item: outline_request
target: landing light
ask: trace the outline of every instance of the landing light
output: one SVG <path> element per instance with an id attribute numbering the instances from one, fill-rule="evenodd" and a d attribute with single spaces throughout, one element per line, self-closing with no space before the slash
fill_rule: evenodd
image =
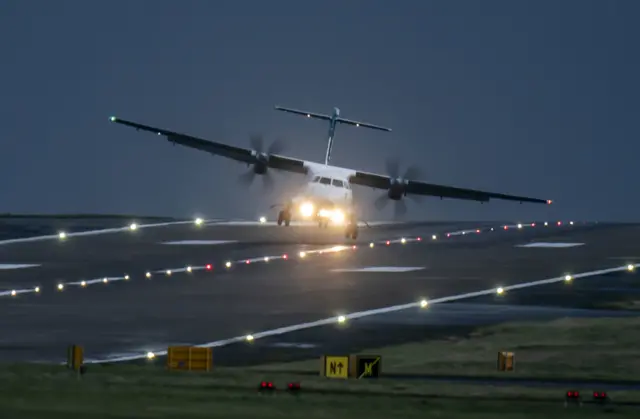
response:
<path id="1" fill-rule="evenodd" d="M 267 262 L 269 262 L 269 257 L 264 257 L 264 261 Z"/>
<path id="2" fill-rule="evenodd" d="M 338 210 L 334 210 L 331 216 L 331 220 L 336 224 L 341 224 L 344 222 L 345 218 L 345 216 L 343 212 Z"/>
<path id="3" fill-rule="evenodd" d="M 171 276 L 172 272 L 171 270 L 167 270 L 166 273 L 167 276 Z"/>
<path id="4" fill-rule="evenodd" d="M 300 252 L 299 254 L 300 258 L 304 258 L 306 255 L 306 253 L 304 252 Z"/>
<path id="5" fill-rule="evenodd" d="M 370 248 L 373 248 L 374 247 L 374 243 L 372 241 L 369 245 Z"/>
<path id="6" fill-rule="evenodd" d="M 129 275 L 125 275 L 124 278 L 125 280 L 129 280 L 130 278 L 130 276 Z"/>
<path id="7" fill-rule="evenodd" d="M 311 217 L 313 214 L 314 209 L 313 204 L 306 202 L 308 203 L 303 203 L 300 207 L 300 212 L 303 217 Z"/>
<path id="8" fill-rule="evenodd" d="M 548 222 L 544 222 L 544 226 L 548 226 Z"/>
<path id="9" fill-rule="evenodd" d="M 189 266 L 186 268 L 187 272 L 191 273 L 192 272 L 192 268 L 193 267 Z"/>

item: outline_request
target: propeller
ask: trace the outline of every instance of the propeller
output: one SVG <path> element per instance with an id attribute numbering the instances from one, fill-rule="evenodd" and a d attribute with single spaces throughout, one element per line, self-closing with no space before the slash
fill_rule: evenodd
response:
<path id="1" fill-rule="evenodd" d="M 264 149 L 264 139 L 262 135 L 258 134 L 250 135 L 250 142 L 252 149 L 252 153 L 255 158 L 255 162 L 251 164 L 252 168 L 250 170 L 239 176 L 239 182 L 244 186 L 248 188 L 252 185 L 256 175 L 261 175 L 263 182 L 263 186 L 267 191 L 271 191 L 274 186 L 274 181 L 268 170 L 268 161 L 271 155 L 280 154 L 286 149 L 286 143 L 280 138 L 278 138 L 269 145 L 266 151 Z"/>
<path id="2" fill-rule="evenodd" d="M 394 200 L 394 218 L 400 218 L 405 215 L 408 209 L 406 203 L 402 198 L 404 194 L 404 181 L 411 180 L 415 180 L 421 178 L 423 172 L 416 166 L 409 166 L 400 177 L 400 162 L 396 159 L 386 159 L 386 171 L 392 183 L 389 190 L 384 194 L 378 197 L 374 202 L 374 206 L 379 210 L 384 209 L 390 200 Z M 406 195 L 415 202 L 420 202 L 420 197 L 415 195 Z"/>

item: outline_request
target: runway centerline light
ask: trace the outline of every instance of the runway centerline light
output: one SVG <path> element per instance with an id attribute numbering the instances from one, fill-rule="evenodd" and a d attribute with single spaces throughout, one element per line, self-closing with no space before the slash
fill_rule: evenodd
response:
<path id="1" fill-rule="evenodd" d="M 263 216 L 259 218 L 259 222 L 262 223 L 266 223 L 267 220 L 266 217 Z"/>
<path id="2" fill-rule="evenodd" d="M 502 295 L 504 293 L 504 289 L 502 287 L 498 287 L 496 291 L 498 295 Z"/>
<path id="3" fill-rule="evenodd" d="M 338 322 L 340 323 L 344 323 L 346 321 L 346 317 L 344 315 L 340 315 L 339 317 L 338 315 Z"/>
<path id="4" fill-rule="evenodd" d="M 428 305 L 428 301 L 425 299 L 424 299 L 420 301 L 420 305 L 422 308 L 426 308 Z"/>
<path id="5" fill-rule="evenodd" d="M 572 276 L 567 274 L 564 279 L 568 282 L 572 280 Z"/>
<path id="6" fill-rule="evenodd" d="M 636 267 L 632 264 L 630 264 L 627 266 L 627 270 L 629 271 L 633 271 L 635 268 Z"/>
<path id="7" fill-rule="evenodd" d="M 62 231 L 58 233 L 58 236 L 60 240 L 62 240 L 66 239 L 67 235 L 64 231 Z"/>
<path id="8" fill-rule="evenodd" d="M 137 230 L 137 226 L 138 227 L 136 223 L 131 223 L 129 227 L 131 231 Z"/>

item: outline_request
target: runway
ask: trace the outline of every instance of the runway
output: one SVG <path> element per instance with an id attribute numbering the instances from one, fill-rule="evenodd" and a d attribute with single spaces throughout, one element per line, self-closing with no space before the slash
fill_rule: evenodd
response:
<path id="1" fill-rule="evenodd" d="M 364 227 L 356 244 L 344 239 L 340 229 L 321 230 L 314 226 L 280 227 L 269 225 L 239 225 L 216 221 L 199 225 L 188 223 L 54 240 L 19 242 L 0 247 L 0 289 L 7 292 L 0 300 L 1 327 L 0 354 L 4 360 L 62 361 L 69 343 L 83 344 L 87 358 L 102 359 L 165 350 L 168 345 L 205 343 L 349 313 L 488 289 L 564 275 L 640 263 L 639 225 L 555 222 L 536 221 L 518 226 L 513 223 L 417 223 Z M 230 365 L 306 357 L 329 351 L 360 349 L 388 343 L 452 333 L 499 321 L 593 315 L 636 315 L 619 310 L 603 313 L 590 310 L 604 301 L 632 298 L 640 292 L 634 273 L 621 272 L 437 305 L 424 310 L 412 309 L 371 316 L 341 324 L 308 329 L 214 349 L 216 363 Z M 13 290 L 35 290 L 39 292 L 8 294 Z M 82 280 L 96 282 L 82 288 Z M 15 265 L 33 265 L 14 270 Z M 537 247 L 521 247 L 536 242 Z M 193 272 L 183 272 L 190 265 Z"/>

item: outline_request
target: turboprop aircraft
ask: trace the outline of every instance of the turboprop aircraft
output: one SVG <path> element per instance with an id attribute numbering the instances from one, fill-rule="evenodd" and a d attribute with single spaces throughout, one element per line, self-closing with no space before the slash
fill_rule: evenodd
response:
<path id="1" fill-rule="evenodd" d="M 523 202 L 551 204 L 551 200 L 533 198 L 427 183 L 417 179 L 420 175 L 419 169 L 411 166 L 400 176 L 398 164 L 387 162 L 387 175 L 377 174 L 329 165 L 336 127 L 337 123 L 385 131 L 392 130 L 377 125 L 341 118 L 339 109 L 335 107 L 332 115 L 320 114 L 275 106 L 277 110 L 329 121 L 329 134 L 324 164 L 294 158 L 281 155 L 282 143 L 276 140 L 268 149 L 264 150 L 262 138 L 257 136 L 251 137 L 252 148 L 243 148 L 137 123 L 112 116 L 110 121 L 141 130 L 151 132 L 164 137 L 170 142 L 231 159 L 248 165 L 252 169 L 242 176 L 243 181 L 251 183 L 256 174 L 262 176 L 266 186 L 270 186 L 269 169 L 305 175 L 308 179 L 306 187 L 283 203 L 278 215 L 278 225 L 289 226 L 292 219 L 312 220 L 318 222 L 320 227 L 327 227 L 330 222 L 345 226 L 345 238 L 357 239 L 358 233 L 358 222 L 352 190 L 353 184 L 387 191 L 375 201 L 375 207 L 382 208 L 389 200 L 396 201 L 396 216 L 407 211 L 402 197 L 426 196 L 487 202 L 491 199 L 498 199 Z"/>

